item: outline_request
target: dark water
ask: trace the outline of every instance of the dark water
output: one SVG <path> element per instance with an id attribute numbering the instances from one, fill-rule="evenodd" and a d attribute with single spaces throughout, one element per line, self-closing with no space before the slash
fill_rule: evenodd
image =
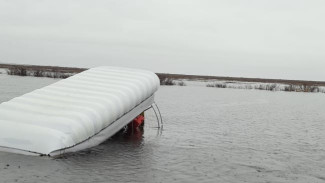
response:
<path id="1" fill-rule="evenodd" d="M 156 97 L 164 118 L 164 128 L 161 133 L 156 127 L 155 116 L 151 110 L 146 113 L 146 125 L 143 133 L 139 132 L 131 135 L 118 136 L 95 148 L 55 159 L 43 157 L 34 157 L 0 152 L 0 182 L 305 182 L 325 182 L 325 94 L 292 93 L 210 88 L 195 86 L 178 87 L 161 87 Z M 0 103 L 11 98 L 56 81 L 52 79 L 25 78 L 0 75 Z"/>

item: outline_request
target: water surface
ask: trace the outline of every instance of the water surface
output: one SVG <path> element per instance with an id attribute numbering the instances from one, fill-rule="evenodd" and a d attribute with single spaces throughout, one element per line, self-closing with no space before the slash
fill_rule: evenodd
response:
<path id="1" fill-rule="evenodd" d="M 305 182 L 325 182 L 325 115 L 324 111 L 325 101 L 325 94 L 275 92 L 247 90 L 208 88 L 200 86 L 189 86 L 183 87 L 174 86 L 170 87 L 161 87 L 156 96 L 156 100 L 164 117 L 164 128 L 161 133 L 156 127 L 155 117 L 152 111 L 146 112 L 146 125 L 143 133 L 137 132 L 131 135 L 117 136 L 94 148 L 55 159 L 44 157 L 34 157 L 0 152 L 0 182 Z M 53 79 L 43 78 L 23 77 L 0 75 L 0 103 L 12 98 L 57 81 Z"/>

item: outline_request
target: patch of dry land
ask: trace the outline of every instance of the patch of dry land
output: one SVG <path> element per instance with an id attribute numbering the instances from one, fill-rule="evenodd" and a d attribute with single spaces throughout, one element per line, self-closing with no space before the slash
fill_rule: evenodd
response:
<path id="1" fill-rule="evenodd" d="M 248 89 L 275 91 L 302 92 L 306 92 L 325 93 L 325 81 L 316 81 L 294 80 L 272 79 L 252 78 L 232 77 L 212 76 L 192 75 L 176 74 L 160 73 L 156 73 L 161 81 L 161 85 L 175 85 L 184 86 L 191 85 L 221 88 Z M 56 66 L 24 65 L 12 64 L 0 64 L 0 73 L 4 74 L 24 76 L 44 77 L 57 78 L 67 78 L 73 75 L 81 72 L 87 70 L 87 68 L 60 67 Z"/>

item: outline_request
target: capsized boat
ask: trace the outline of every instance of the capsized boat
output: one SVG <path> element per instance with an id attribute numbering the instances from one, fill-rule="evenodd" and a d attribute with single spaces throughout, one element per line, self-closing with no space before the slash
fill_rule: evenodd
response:
<path id="1" fill-rule="evenodd" d="M 133 120 L 139 118 L 136 118 L 154 103 L 154 95 L 158 88 L 160 83 L 157 75 L 149 71 L 135 69 L 104 66 L 90 69 L 63 80 L 13 99 L 7 102 L 0 104 L 0 151 L 4 151 L 32 155 L 42 155 L 55 156 L 70 152 L 74 152 L 99 145 L 116 133 Z"/>

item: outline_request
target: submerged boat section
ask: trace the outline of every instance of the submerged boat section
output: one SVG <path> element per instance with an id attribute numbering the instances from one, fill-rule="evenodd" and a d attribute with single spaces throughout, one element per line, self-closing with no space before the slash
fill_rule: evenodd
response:
<path id="1" fill-rule="evenodd" d="M 92 147 L 101 143 L 113 135 L 144 111 L 154 103 L 154 93 L 158 90 L 159 84 L 159 80 L 155 73 L 147 71 L 134 69 L 113 67 L 96 67 L 88 70 L 40 89 L 34 91 L 0 104 L 0 150 L 24 154 L 39 155 L 47 155 L 54 156 L 69 152 L 73 152 Z"/>

